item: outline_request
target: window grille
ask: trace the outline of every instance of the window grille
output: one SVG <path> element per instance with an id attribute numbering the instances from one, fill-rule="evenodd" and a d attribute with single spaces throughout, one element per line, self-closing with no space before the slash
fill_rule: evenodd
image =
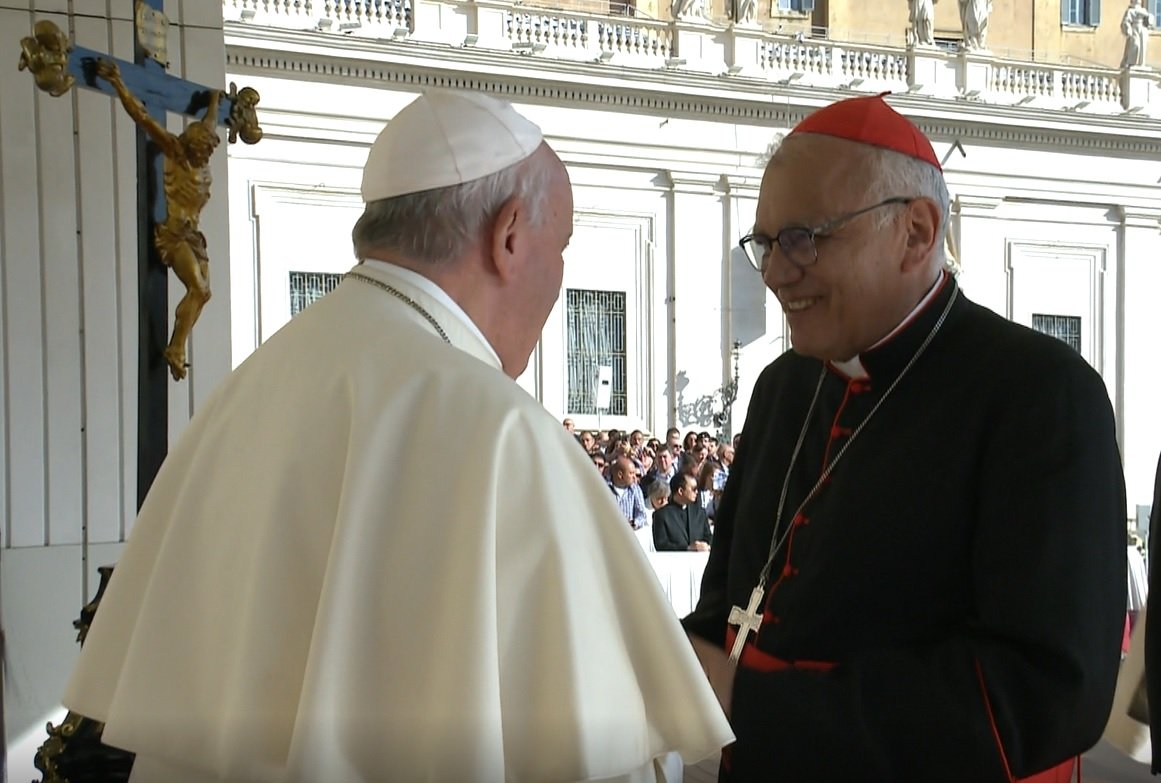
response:
<path id="1" fill-rule="evenodd" d="M 600 366 L 610 366 L 612 370 L 611 400 L 608 409 L 599 412 L 611 415 L 627 415 L 627 357 L 626 334 L 627 329 L 626 292 L 577 289 L 566 289 L 568 413 L 574 415 L 597 414 L 597 379 Z"/>
<path id="2" fill-rule="evenodd" d="M 1039 314 L 1032 314 L 1032 325 L 1035 330 L 1056 338 L 1068 344 L 1077 352 L 1081 351 L 1081 317 Z"/>
<path id="3" fill-rule="evenodd" d="M 289 273 L 290 283 L 290 315 L 293 317 L 315 301 L 331 291 L 340 283 L 344 275 L 333 273 L 292 272 Z"/>

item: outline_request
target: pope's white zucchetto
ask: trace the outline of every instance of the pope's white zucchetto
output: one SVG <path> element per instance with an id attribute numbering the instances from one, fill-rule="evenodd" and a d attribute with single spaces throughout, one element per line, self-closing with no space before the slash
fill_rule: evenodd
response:
<path id="1" fill-rule="evenodd" d="M 385 126 L 372 145 L 363 172 L 361 191 L 363 201 L 368 202 L 466 183 L 496 173 L 529 157 L 544 141 L 540 128 L 519 113 L 507 102 L 479 93 L 431 89 L 404 108 Z"/>

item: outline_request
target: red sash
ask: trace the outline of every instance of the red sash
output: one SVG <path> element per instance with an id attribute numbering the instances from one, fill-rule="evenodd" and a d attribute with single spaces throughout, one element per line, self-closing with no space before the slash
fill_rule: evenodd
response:
<path id="1" fill-rule="evenodd" d="M 823 672 L 831 670 L 837 665 L 833 662 L 802 660 L 791 662 L 782 660 L 760 650 L 753 644 L 748 641 L 743 650 L 739 664 L 753 670 L 763 672 L 773 672 L 792 668 Z M 1078 771 L 1076 783 L 1080 783 L 1079 766 L 1079 758 L 1070 759 L 1057 766 L 1025 778 L 1017 779 L 1013 778 L 1008 770 L 1007 760 L 999 743 L 998 731 L 996 737 L 1008 780 L 1014 783 L 1071 783 L 1075 765 Z M 737 636 L 737 627 L 727 626 L 725 650 L 730 651 Z M 984 691 L 985 704 L 994 732 L 996 730 L 986 692 Z M 722 751 L 727 769 L 729 769 L 729 746 Z M 983 687 L 982 674 L 980 674 L 981 688 Z"/>

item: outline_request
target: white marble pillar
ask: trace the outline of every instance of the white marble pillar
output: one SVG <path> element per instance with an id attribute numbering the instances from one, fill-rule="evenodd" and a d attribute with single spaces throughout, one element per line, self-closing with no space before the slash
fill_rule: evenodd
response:
<path id="1" fill-rule="evenodd" d="M 1155 471 L 1161 446 L 1161 419 L 1157 415 L 1158 352 L 1161 347 L 1161 311 L 1157 300 L 1161 293 L 1161 208 L 1122 207 L 1120 211 L 1121 223 L 1120 262 L 1123 273 L 1123 296 L 1120 317 L 1122 324 L 1132 325 L 1123 329 L 1122 389 L 1118 395 L 1118 420 L 1123 430 L 1121 440 L 1130 516 L 1137 504 L 1151 504 Z M 1125 428 L 1123 422 L 1132 422 L 1131 428 Z"/>
<path id="2" fill-rule="evenodd" d="M 728 309 L 726 344 L 732 347 L 734 340 L 740 342 L 738 395 L 733 407 L 732 430 L 735 434 L 742 430 L 755 383 L 762 370 L 788 347 L 785 320 L 777 300 L 765 285 L 759 272 L 753 268 L 738 245 L 737 240 L 752 230 L 761 180 L 760 176 L 727 176 L 727 235 L 731 242 L 730 251 L 726 259 L 728 287 L 727 305 Z M 726 373 L 732 377 L 733 367 L 729 366 Z"/>
<path id="3" fill-rule="evenodd" d="M 951 226 L 959 260 L 959 282 L 965 293 L 975 301 L 1004 316 L 1008 317 L 1008 283 L 1004 260 L 1005 253 L 1003 223 L 997 218 L 996 211 L 1002 202 L 1000 198 L 961 193 L 955 197 Z"/>
<path id="4" fill-rule="evenodd" d="M 724 211 L 719 174 L 679 172 L 669 172 L 670 186 L 671 254 L 669 312 L 672 343 L 668 378 L 670 420 L 684 432 L 690 429 L 713 430 L 712 421 L 708 420 L 706 399 L 722 386 L 723 362 L 727 361 L 723 294 L 724 274 Z"/>

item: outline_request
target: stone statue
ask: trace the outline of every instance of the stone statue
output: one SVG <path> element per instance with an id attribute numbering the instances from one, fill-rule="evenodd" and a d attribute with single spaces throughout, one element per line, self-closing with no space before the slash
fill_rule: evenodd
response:
<path id="1" fill-rule="evenodd" d="M 736 24 L 745 25 L 752 25 L 756 24 L 756 12 L 757 0 L 731 0 L 730 5 L 732 19 Z"/>
<path id="2" fill-rule="evenodd" d="M 186 376 L 185 348 L 188 337 L 205 304 L 211 298 L 206 240 L 199 228 L 200 213 L 209 200 L 211 179 L 208 163 L 220 140 L 217 131 L 218 108 L 222 93 L 211 91 L 205 118 L 188 125 L 180 135 L 172 134 L 148 113 L 142 104 L 127 88 L 114 61 L 102 59 L 97 63 L 97 74 L 115 89 L 126 111 L 160 149 L 164 156 L 163 179 L 167 213 L 165 221 L 156 226 L 154 240 L 162 262 L 173 270 L 187 291 L 177 306 L 173 331 L 164 353 L 174 380 L 180 380 Z"/>
<path id="3" fill-rule="evenodd" d="M 1148 49 L 1149 30 L 1156 24 L 1154 17 L 1142 4 L 1141 0 L 1132 0 L 1121 21 L 1121 31 L 1126 38 L 1124 51 L 1121 63 L 1121 68 L 1145 66 Z"/>
<path id="4" fill-rule="evenodd" d="M 709 0 L 672 0 L 671 9 L 672 18 L 679 20 L 701 19 L 703 20 L 708 19 L 709 14 L 708 7 Z"/>
<path id="5" fill-rule="evenodd" d="M 963 36 L 963 47 L 967 50 L 981 50 L 986 49 L 986 42 L 988 18 L 992 8 L 992 0 L 958 0 Z"/>
<path id="6" fill-rule="evenodd" d="M 910 44 L 917 46 L 934 46 L 934 0 L 908 0 L 910 12 L 911 36 Z"/>

